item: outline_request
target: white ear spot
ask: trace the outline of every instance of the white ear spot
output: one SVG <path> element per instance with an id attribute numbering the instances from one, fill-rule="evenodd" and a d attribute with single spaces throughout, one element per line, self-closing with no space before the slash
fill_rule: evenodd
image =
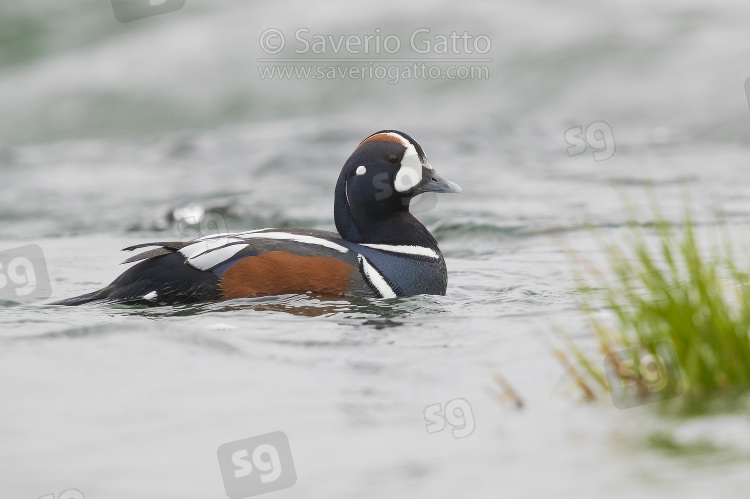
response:
<path id="1" fill-rule="evenodd" d="M 364 175 L 366 172 L 366 167 L 362 165 L 356 169 L 356 174 L 359 175 Z"/>

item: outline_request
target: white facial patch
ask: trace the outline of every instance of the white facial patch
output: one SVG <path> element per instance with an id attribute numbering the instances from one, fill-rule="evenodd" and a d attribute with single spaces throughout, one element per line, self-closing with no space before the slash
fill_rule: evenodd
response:
<path id="1" fill-rule="evenodd" d="M 363 164 L 356 169 L 356 174 L 359 175 L 364 175 L 366 172 L 367 171 L 365 166 Z"/>
<path id="2" fill-rule="evenodd" d="M 395 177 L 394 183 L 394 187 L 397 192 L 405 192 L 416 186 L 422 179 L 422 163 L 414 146 L 409 143 L 401 161 L 401 166 Z"/>

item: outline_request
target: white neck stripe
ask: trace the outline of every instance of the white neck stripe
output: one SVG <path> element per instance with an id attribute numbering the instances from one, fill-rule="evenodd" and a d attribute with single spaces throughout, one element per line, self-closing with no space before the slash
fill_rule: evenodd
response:
<path id="1" fill-rule="evenodd" d="M 396 294 L 384 278 L 378 271 L 366 258 L 361 255 L 358 255 L 358 259 L 362 265 L 363 270 L 366 278 L 376 289 L 380 294 L 382 298 L 395 298 Z"/>

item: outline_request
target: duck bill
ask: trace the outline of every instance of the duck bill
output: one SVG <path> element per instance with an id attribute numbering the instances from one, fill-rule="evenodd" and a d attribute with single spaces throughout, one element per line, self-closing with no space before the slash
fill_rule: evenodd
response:
<path id="1" fill-rule="evenodd" d="M 414 193 L 419 194 L 428 192 L 441 193 L 462 193 L 462 188 L 457 184 L 440 176 L 434 169 L 423 168 L 423 174 L 421 182 L 414 187 Z"/>

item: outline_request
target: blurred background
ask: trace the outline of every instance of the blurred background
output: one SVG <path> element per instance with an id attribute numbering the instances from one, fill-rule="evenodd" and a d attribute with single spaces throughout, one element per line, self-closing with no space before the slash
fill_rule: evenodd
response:
<path id="1" fill-rule="evenodd" d="M 686 134 L 691 141 L 747 141 L 747 105 L 743 90 L 748 49 L 743 30 L 750 8 L 741 2 L 721 1 L 709 7 L 700 2 L 620 2 L 570 1 L 553 3 L 536 1 L 521 5 L 476 1 L 461 8 L 442 2 L 374 3 L 351 8 L 336 1 L 310 8 L 286 2 L 264 3 L 224 0 L 219 2 L 187 1 L 185 8 L 173 14 L 126 23 L 115 22 L 110 1 L 72 0 L 66 2 L 5 0 L 2 6 L 0 53 L 2 93 L 0 135 L 5 146 L 75 139 L 152 137 L 180 130 L 202 130 L 242 123 L 297 121 L 298 127 L 361 123 L 365 133 L 382 121 L 414 127 L 429 123 L 446 128 L 472 127 L 497 137 L 505 130 L 536 126 L 559 136 L 564 125 L 606 118 L 624 138 L 664 127 L 676 134 Z M 259 44 L 262 32 L 273 27 L 285 34 L 289 48 L 279 56 L 293 56 L 295 30 L 309 28 L 308 36 L 369 35 L 380 29 L 383 37 L 394 33 L 402 39 L 402 50 L 391 58 L 413 56 L 406 44 L 413 30 L 426 27 L 433 34 L 467 33 L 492 39 L 488 80 L 404 80 L 397 84 L 368 80 L 264 80 L 259 77 L 257 58 L 268 57 Z M 318 57 L 310 52 L 298 58 Z"/>
<path id="2" fill-rule="evenodd" d="M 426 201 L 415 211 L 438 239 L 449 266 L 448 297 L 416 297 L 388 305 L 283 297 L 225 305 L 170 307 L 149 311 L 93 307 L 68 309 L 2 301 L 0 341 L 0 495 L 33 498 L 77 488 L 87 497 L 225 497 L 215 450 L 224 443 L 276 431 L 288 433 L 298 481 L 276 497 L 539 497 L 553 492 L 557 497 L 712 497 L 746 497 L 744 462 L 750 454 L 750 432 L 742 415 L 672 424 L 653 420 L 645 410 L 584 406 L 570 400 L 564 369 L 552 356 L 543 335 L 557 324 L 583 339 L 587 335 L 574 303 L 564 244 L 595 260 L 602 258 L 582 226 L 584 221 L 616 235 L 627 217 L 618 193 L 642 201 L 644 180 L 653 181 L 668 220 L 679 220 L 687 190 L 698 221 L 707 225 L 720 205 L 732 230 L 743 231 L 750 213 L 747 197 L 750 112 L 744 85 L 750 74 L 750 3 L 725 0 L 710 3 L 686 0 L 402 2 L 187 0 L 182 9 L 120 23 L 109 0 L 2 0 L 0 10 L 0 250 L 36 243 L 44 250 L 55 299 L 101 288 L 122 272 L 120 248 L 141 242 L 201 236 L 204 228 L 179 224 L 187 214 L 217 213 L 224 229 L 301 226 L 333 230 L 333 188 L 340 168 L 359 142 L 380 129 L 400 129 L 418 139 L 439 173 L 463 186 L 464 194 Z M 477 429 L 466 438 L 427 433 L 424 408 L 457 399 L 469 400 Z M 420 40 L 454 33 L 489 39 L 486 54 L 415 53 L 408 44 L 413 32 L 422 29 Z M 407 68 L 415 58 L 439 69 L 432 78 L 355 78 L 336 71 L 371 63 L 375 66 Z M 376 54 L 335 53 L 331 39 L 398 36 L 401 50 Z M 493 398 L 492 373 L 499 368 L 528 403 L 521 412 Z M 266 77 L 271 68 L 334 67 L 326 78 Z M 305 39 L 332 37 L 322 53 L 298 53 L 300 28 Z M 261 44 L 270 28 L 285 36 L 284 49 L 270 54 Z M 480 69 L 469 78 L 443 78 L 449 66 Z M 127 12 L 147 12 L 146 0 Z"/>

